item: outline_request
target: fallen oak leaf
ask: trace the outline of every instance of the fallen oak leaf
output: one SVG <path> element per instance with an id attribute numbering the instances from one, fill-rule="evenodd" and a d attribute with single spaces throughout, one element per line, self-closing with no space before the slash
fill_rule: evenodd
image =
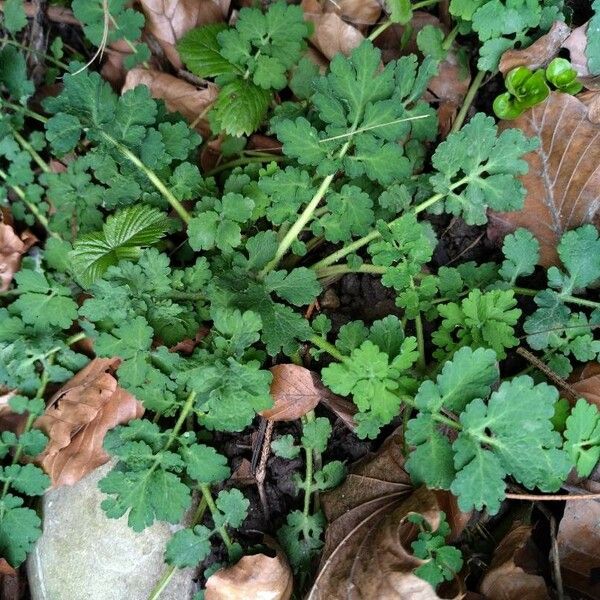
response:
<path id="1" fill-rule="evenodd" d="M 501 128 L 515 127 L 521 129 L 525 135 L 540 138 L 539 148 L 524 156 L 529 165 L 529 171 L 520 178 L 527 192 L 523 208 L 519 211 L 500 213 L 490 212 L 488 237 L 499 244 L 505 235 L 520 227 L 530 230 L 540 242 L 540 264 L 545 267 L 559 264 L 557 249 L 558 242 L 564 232 L 590 222 L 598 225 L 600 214 L 600 203 L 598 197 L 600 186 L 600 143 L 600 126 L 590 123 L 587 117 L 587 107 L 580 101 L 571 95 L 553 92 L 545 102 L 527 111 L 515 120 L 501 123 Z"/>
<path id="2" fill-rule="evenodd" d="M 34 235 L 29 232 L 25 232 L 19 237 L 14 230 L 12 226 L 4 223 L 0 223 L 0 291 L 6 291 L 9 287 L 14 274 L 19 270 L 21 261 L 21 256 L 27 252 L 38 240 Z"/>
<path id="3" fill-rule="evenodd" d="M 561 21 L 555 21 L 550 30 L 526 48 L 522 49 L 511 49 L 505 52 L 500 59 L 499 70 L 504 74 L 513 69 L 519 66 L 524 66 L 532 70 L 532 71 L 545 66 L 557 55 L 561 47 L 572 31 L 570 27 Z"/>
<path id="4" fill-rule="evenodd" d="M 571 376 L 569 380 L 571 387 L 591 404 L 595 404 L 600 411 L 600 365 L 596 362 L 591 362 L 586 364 L 580 372 Z"/>
<path id="5" fill-rule="evenodd" d="M 118 387 L 117 381 L 111 373 L 119 365 L 120 359 L 102 359 L 96 358 L 57 391 L 49 401 L 45 413 L 37 419 L 34 425 L 45 433 L 49 439 L 46 449 L 36 459 L 52 479 L 52 486 L 71 485 L 96 468 L 108 462 L 109 457 L 103 448 L 104 437 L 108 431 L 116 426 L 141 417 L 144 411 L 141 403 L 126 391 Z"/>
<path id="6" fill-rule="evenodd" d="M 284 553 L 274 541 L 269 539 L 266 544 L 274 549 L 276 553 L 274 557 L 263 554 L 248 555 L 241 558 L 235 565 L 218 570 L 206 580 L 205 600 L 245 600 L 252 598 L 271 600 L 289 600 L 293 592 L 293 575 Z"/>
<path id="7" fill-rule="evenodd" d="M 535 548 L 531 540 L 531 526 L 517 523 L 515 527 L 505 536 L 495 551 L 490 566 L 481 583 L 480 590 L 487 600 L 547 600 L 551 597 L 543 577 L 537 574 L 528 572 L 523 565 L 535 562 Z"/>
<path id="8" fill-rule="evenodd" d="M 122 93 L 139 85 L 144 85 L 149 88 L 151 95 L 155 98 L 164 100 L 168 110 L 178 112 L 200 132 L 205 137 L 210 134 L 210 128 L 208 122 L 204 117 L 218 96 L 218 88 L 214 85 L 209 83 L 205 89 L 198 89 L 193 85 L 183 80 L 163 72 L 139 68 L 130 70 L 127 74 L 125 84 L 122 89 Z"/>
<path id="9" fill-rule="evenodd" d="M 175 47 L 176 42 L 188 31 L 199 26 L 224 21 L 229 10 L 230 0 L 139 0 L 141 7 L 147 18 L 147 29 L 159 42 L 167 58 L 175 68 L 182 68 L 183 64 Z"/>

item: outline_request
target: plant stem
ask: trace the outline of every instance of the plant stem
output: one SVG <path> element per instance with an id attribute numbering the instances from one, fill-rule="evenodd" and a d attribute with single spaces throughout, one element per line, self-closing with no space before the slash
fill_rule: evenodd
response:
<path id="1" fill-rule="evenodd" d="M 335 346 L 320 336 L 315 334 L 311 337 L 309 341 L 320 349 L 326 352 L 332 356 L 332 357 L 341 362 L 345 361 L 346 357 L 340 352 L 339 352 Z"/>
<path id="2" fill-rule="evenodd" d="M 38 207 L 27 199 L 25 192 L 20 186 L 14 185 L 10 185 L 11 189 L 15 192 L 18 197 L 34 216 L 39 223 L 43 226 L 50 236 L 62 241 L 62 237 L 57 233 L 51 230 L 47 218 L 39 211 Z M 8 174 L 0 168 L 0 178 L 6 181 L 8 180 Z"/>
<path id="3" fill-rule="evenodd" d="M 205 173 L 206 176 L 212 176 L 229 169 L 254 163 L 277 162 L 281 162 L 287 160 L 287 157 L 280 155 L 272 155 L 268 156 L 253 156 L 237 159 L 220 165 Z"/>
<path id="4" fill-rule="evenodd" d="M 432 419 L 438 422 L 446 425 L 456 430 L 462 430 L 462 425 L 453 420 L 438 413 L 432 413 L 431 415 Z M 398 396 L 402 402 L 406 404 L 412 408 L 419 410 L 414 401 L 415 400 L 407 396 L 398 394 Z"/>
<path id="5" fill-rule="evenodd" d="M 467 115 L 469 109 L 475 97 L 478 90 L 481 85 L 486 74 L 486 71 L 478 71 L 469 88 L 466 95 L 461 108 L 451 128 L 451 133 L 458 131 L 462 126 Z"/>
<path id="6" fill-rule="evenodd" d="M 166 588 L 177 570 L 177 567 L 169 565 L 151 592 L 148 600 L 157 600 Z M 203 497 L 198 505 L 197 509 L 189 526 L 192 528 L 202 520 L 207 507 L 206 499 Z"/>
<path id="7" fill-rule="evenodd" d="M 421 370 L 425 370 L 426 366 L 425 346 L 424 339 L 424 335 L 422 317 L 420 311 L 415 318 L 415 329 L 419 354 L 418 365 Z"/>
<path id="8" fill-rule="evenodd" d="M 570 295 L 559 295 L 560 299 L 569 304 L 574 304 L 587 307 L 594 308 L 600 308 L 600 302 L 598 302 Z M 539 290 L 532 289 L 519 287 L 513 287 L 512 289 L 516 294 L 530 296 L 534 296 L 538 294 Z"/>
<path id="9" fill-rule="evenodd" d="M 6 44 L 14 46 L 43 58 L 47 61 L 52 63 L 62 69 L 66 71 L 69 69 L 68 65 L 48 54 L 41 52 L 23 44 L 19 43 L 18 41 L 14 40 L 5 37 L 0 40 L 0 45 Z"/>
<path id="10" fill-rule="evenodd" d="M 48 120 L 48 118 L 40 114 L 25 107 L 8 101 L 0 98 L 0 105 L 3 105 L 14 110 L 22 113 L 42 123 L 46 123 Z"/>
<path id="11" fill-rule="evenodd" d="M 215 503 L 209 486 L 205 484 L 200 484 L 200 490 L 214 519 L 219 516 L 220 512 Z M 229 557 L 232 558 L 234 554 L 234 550 L 233 543 L 224 525 L 217 528 L 217 529 L 227 549 Z"/>
<path id="12" fill-rule="evenodd" d="M 132 152 L 125 146 L 108 134 L 101 130 L 102 137 L 111 144 L 125 157 L 129 160 L 146 175 L 155 188 L 159 191 L 180 217 L 186 224 L 191 220 L 191 216 L 180 202 L 166 186 L 154 171 L 149 168 Z"/>
<path id="13" fill-rule="evenodd" d="M 305 446 L 306 466 L 305 477 L 304 500 L 303 512 L 305 519 L 305 523 L 308 518 L 310 513 L 310 506 L 313 475 L 313 453 L 312 449 Z M 309 411 L 303 420 L 306 422 L 311 422 L 315 420 L 314 411 Z"/>
<path id="14" fill-rule="evenodd" d="M 52 172 L 50 168 L 46 162 L 42 158 L 39 154 L 31 145 L 16 129 L 12 128 L 12 134 L 22 147 L 25 150 L 30 154 L 32 158 L 41 169 L 46 173 L 50 173 Z"/>
<path id="15" fill-rule="evenodd" d="M 349 273 L 360 273 L 383 274 L 389 270 L 389 267 L 368 264 L 364 264 L 356 268 L 352 268 L 347 265 L 334 265 L 317 270 L 317 277 L 321 279 L 324 278 L 341 275 Z"/>
<path id="16" fill-rule="evenodd" d="M 49 381 L 49 375 L 47 369 L 44 367 L 40 380 L 40 384 L 34 398 L 35 400 L 42 398 L 44 394 Z M 19 442 L 15 448 L 15 451 L 10 465 L 16 465 L 21 457 L 23 450 L 23 445 Z M 20 435 L 20 437 L 29 431 L 36 419 L 36 415 L 29 413 L 26 423 L 23 430 Z M 10 484 L 11 480 L 7 479 L 4 483 L 0 496 L 0 503 L 6 497 Z M 51 363 L 53 359 L 49 358 L 49 363 Z"/>
<path id="17" fill-rule="evenodd" d="M 394 25 L 395 22 L 390 19 L 379 25 L 368 37 L 367 40 L 373 41 L 391 26 Z M 413 11 L 428 7 L 436 4 L 441 0 L 423 0 L 414 4 L 413 4 L 411 8 Z"/>
<path id="18" fill-rule="evenodd" d="M 459 26 L 458 24 L 454 26 L 454 27 L 449 33 L 444 40 L 442 44 L 442 48 L 446 51 L 450 49 L 453 43 L 457 36 L 459 30 Z"/>

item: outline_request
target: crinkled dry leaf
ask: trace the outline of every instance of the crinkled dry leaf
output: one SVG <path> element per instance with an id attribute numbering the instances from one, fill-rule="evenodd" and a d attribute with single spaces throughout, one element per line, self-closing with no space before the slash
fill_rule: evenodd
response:
<path id="1" fill-rule="evenodd" d="M 600 565 L 600 503 L 596 501 L 574 501 L 566 503 L 565 511 L 559 525 L 557 540 L 562 575 L 565 586 L 590 598 L 600 598 L 600 581 L 598 577 L 598 569 Z"/>
<path id="2" fill-rule="evenodd" d="M 182 68 L 182 63 L 175 48 L 175 44 L 187 31 L 198 26 L 225 20 L 229 10 L 230 0 L 138 0 L 147 18 L 147 27 L 150 33 L 157 38 L 170 62 L 177 68 Z"/>
<path id="3" fill-rule="evenodd" d="M 35 426 L 45 432 L 49 439 L 47 449 L 35 459 L 51 477 L 53 486 L 74 484 L 88 473 L 107 462 L 110 458 L 103 449 L 103 441 L 107 432 L 116 426 L 142 416 L 143 410 L 142 404 L 126 391 L 118 387 L 116 378 L 110 373 L 119 365 L 119 359 L 100 359 L 96 358 L 64 385 L 49 401 L 44 415 L 35 421 Z"/>
<path id="4" fill-rule="evenodd" d="M 421 487 L 407 497 L 386 502 L 370 501 L 358 522 L 349 521 L 345 518 L 347 513 L 330 523 L 326 536 L 326 545 L 318 576 L 307 600 L 353 600 L 357 598 L 388 600 L 412 599 L 417 600 L 434 600 L 439 598 L 431 585 L 412 572 L 425 562 L 413 556 L 409 550 L 411 541 L 415 539 L 417 530 L 406 518 L 409 513 L 417 512 L 423 515 L 434 530 L 438 527 L 440 514 L 433 492 Z M 333 537 L 337 543 L 332 544 Z"/>
<path id="5" fill-rule="evenodd" d="M 534 573 L 529 573 L 530 565 L 537 563 L 537 550 L 531 540 L 531 526 L 522 524 L 517 522 L 514 527 L 502 540 L 494 553 L 491 564 L 482 581 L 480 590 L 487 600 L 549 600 L 550 596 L 544 578 Z"/>
<path id="6" fill-rule="evenodd" d="M 519 227 L 527 227 L 540 241 L 540 264 L 546 267 L 559 263 L 556 247 L 564 232 L 589 222 L 598 223 L 600 216 L 600 126 L 590 123 L 587 118 L 587 107 L 574 96 L 553 92 L 547 101 L 526 112 L 517 119 L 502 124 L 503 128 L 518 127 L 528 136 L 539 137 L 540 143 L 538 149 L 526 155 L 530 170 L 521 179 L 527 192 L 523 210 L 504 213 L 491 213 L 488 234 L 491 239 L 499 242 L 505 235 Z"/>
<path id="7" fill-rule="evenodd" d="M 205 595 L 205 600 L 247 600 L 251 598 L 269 600 L 287 600 L 292 597 L 293 587 L 293 578 L 291 569 L 283 552 L 273 541 L 269 540 L 268 545 L 276 550 L 276 556 L 272 557 L 262 554 L 251 555 L 242 557 L 236 564 L 219 570 L 207 579 Z"/>
<path id="8" fill-rule="evenodd" d="M 38 241 L 34 235 L 28 232 L 23 233 L 20 238 L 11 226 L 4 223 L 0 223 L 0 291 L 4 291 L 8 289 L 12 280 L 14 273 L 18 271 L 20 267 L 21 257 L 30 247 Z"/>
<path id="9" fill-rule="evenodd" d="M 505 52 L 502 56 L 499 65 L 499 70 L 504 74 L 513 69 L 519 66 L 524 66 L 534 70 L 547 65 L 558 53 L 561 47 L 569 35 L 571 30 L 563 21 L 555 21 L 549 32 L 542 36 L 527 48 L 520 50 L 511 49 Z"/>
<path id="10" fill-rule="evenodd" d="M 338 14 L 332 12 L 324 13 L 322 7 L 317 0 L 302 0 L 302 5 L 305 15 L 305 19 L 313 23 L 314 27 L 314 32 L 310 39 L 311 43 L 324 55 L 330 60 L 338 53 L 348 54 L 363 41 L 364 37 L 361 32 L 351 25 L 343 20 Z"/>
<path id="11" fill-rule="evenodd" d="M 335 13 L 347 21 L 358 27 L 362 26 L 375 24 L 378 20 L 382 11 L 382 6 L 378 0 L 325 0 L 324 5 L 325 12 L 331 12 Z"/>
<path id="12" fill-rule="evenodd" d="M 587 117 L 589 121 L 595 124 L 600 124 L 600 91 L 596 90 L 588 90 L 581 93 L 576 97 L 587 107 Z"/>
<path id="13" fill-rule="evenodd" d="M 259 412 L 264 418 L 275 421 L 292 421 L 300 418 L 315 408 L 323 396 L 322 385 L 317 375 L 311 371 L 301 366 L 293 364 L 279 364 L 270 369 L 273 376 L 270 392 L 274 402 L 273 407 Z"/>
<path id="14" fill-rule="evenodd" d="M 193 85 L 181 79 L 159 71 L 143 69 L 133 69 L 128 72 L 122 92 L 132 89 L 141 84 L 149 88 L 153 97 L 164 100 L 168 109 L 181 113 L 184 118 L 194 125 L 196 129 L 205 136 L 209 135 L 210 129 L 207 121 L 204 117 L 217 97 L 218 93 L 217 87 L 209 83 L 205 89 L 199 90 Z"/>

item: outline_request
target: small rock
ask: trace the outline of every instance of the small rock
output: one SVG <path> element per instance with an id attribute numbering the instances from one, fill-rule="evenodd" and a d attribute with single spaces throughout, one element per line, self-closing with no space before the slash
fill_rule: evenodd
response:
<path id="1" fill-rule="evenodd" d="M 47 493 L 43 501 L 43 534 L 29 558 L 27 567 L 32 600 L 146 600 L 166 568 L 163 557 L 166 544 L 177 528 L 164 523 L 157 523 L 138 534 L 127 526 L 127 516 L 117 519 L 108 519 L 99 505 L 105 497 L 97 488 L 97 483 L 112 467 L 108 464 L 94 471 L 73 486 L 63 486 Z M 160 598 L 164 600 L 192 600 L 194 593 L 194 569 L 177 570 Z"/>
<path id="2" fill-rule="evenodd" d="M 319 301 L 322 308 L 326 309 L 330 309 L 334 310 L 340 307 L 340 301 L 336 293 L 332 288 L 328 288 L 321 297 Z"/>

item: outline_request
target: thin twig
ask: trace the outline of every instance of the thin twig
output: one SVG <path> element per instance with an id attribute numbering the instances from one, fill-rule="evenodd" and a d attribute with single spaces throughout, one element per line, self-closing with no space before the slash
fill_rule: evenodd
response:
<path id="1" fill-rule="evenodd" d="M 553 371 L 543 362 L 525 348 L 520 347 L 515 351 L 527 360 L 531 364 L 541 371 L 554 383 L 565 391 L 570 397 L 570 399 L 574 401 L 578 399 L 581 395 L 563 379 Z"/>
<path id="2" fill-rule="evenodd" d="M 255 477 L 265 520 L 266 522 L 270 522 L 270 510 L 264 484 L 266 477 L 267 463 L 270 453 L 271 442 L 274 425 L 274 420 L 267 420 L 260 458 L 260 462 L 256 471 Z"/>
<path id="3" fill-rule="evenodd" d="M 529 501 L 573 501 L 600 500 L 600 493 L 578 494 L 539 495 L 533 494 L 520 494 L 506 493 L 506 499 Z"/>

